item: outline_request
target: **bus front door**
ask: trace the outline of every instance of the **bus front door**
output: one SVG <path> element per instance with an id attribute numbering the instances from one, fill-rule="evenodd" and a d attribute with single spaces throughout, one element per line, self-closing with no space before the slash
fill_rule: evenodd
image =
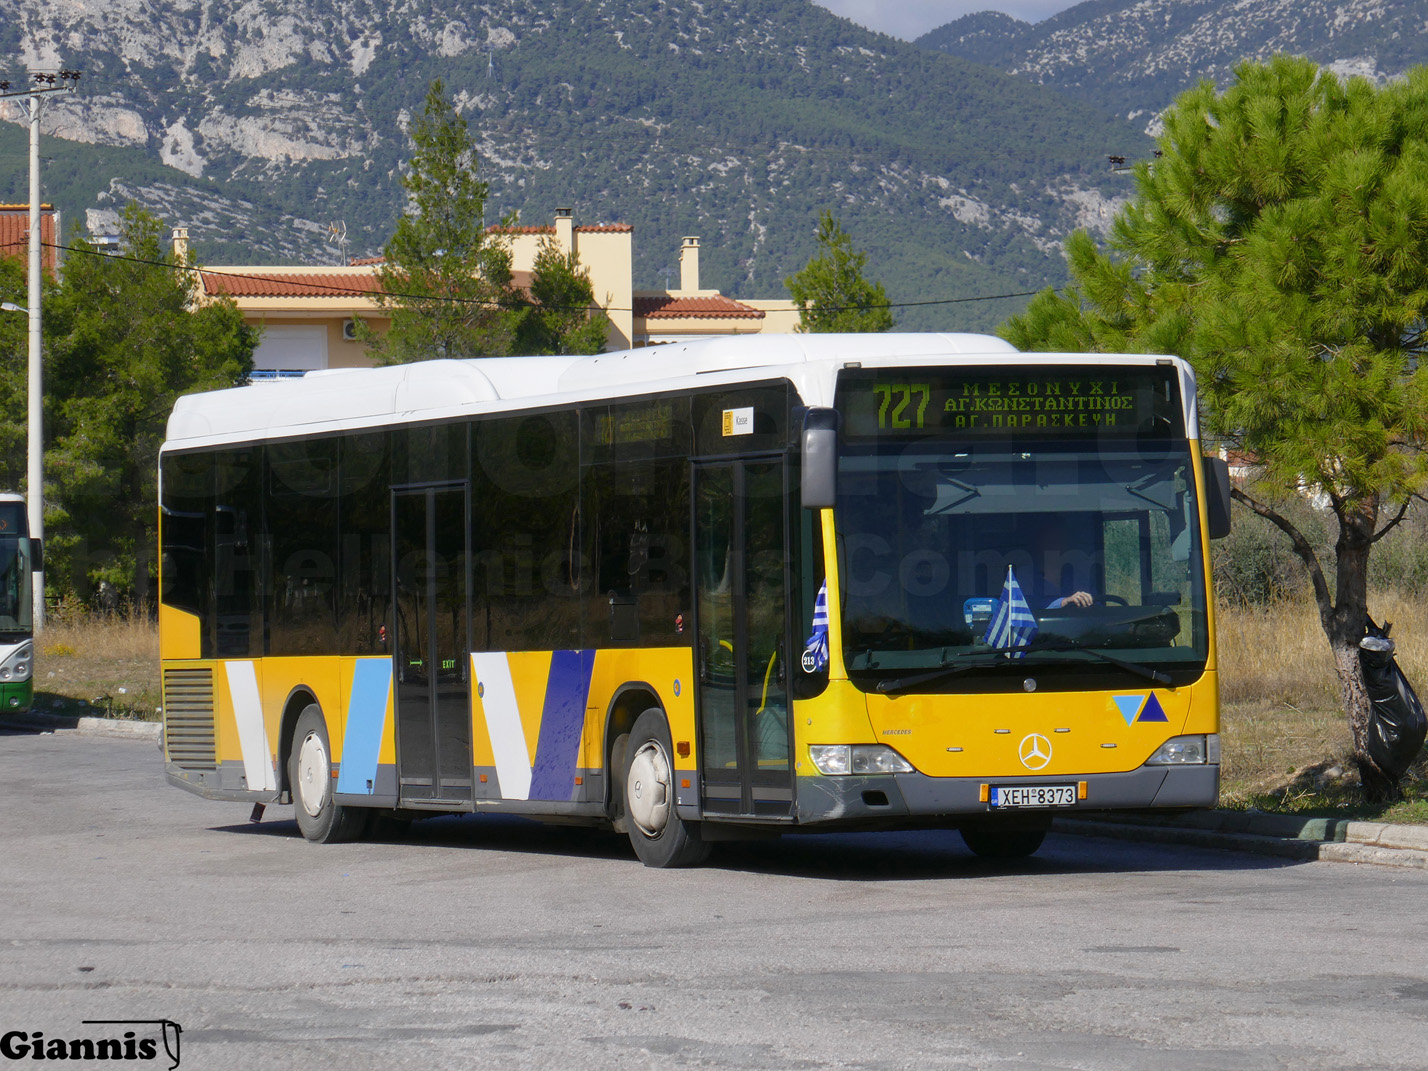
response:
<path id="1" fill-rule="evenodd" d="M 393 500 L 393 532 L 395 591 L 396 742 L 400 802 L 404 804 L 465 803 L 472 799 L 471 723 L 469 689 L 466 487 L 444 487 L 394 491 Z"/>
<path id="2" fill-rule="evenodd" d="M 695 465 L 696 646 L 702 806 L 706 814 L 778 819 L 791 815 L 793 799 L 786 652 L 785 608 L 788 604 L 786 469 L 782 458 L 743 458 Z"/>

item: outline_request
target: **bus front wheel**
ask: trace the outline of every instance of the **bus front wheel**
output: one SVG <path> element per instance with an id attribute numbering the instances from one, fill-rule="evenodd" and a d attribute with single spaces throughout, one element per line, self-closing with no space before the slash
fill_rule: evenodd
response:
<path id="1" fill-rule="evenodd" d="M 677 815 L 675 803 L 675 776 L 669 730 L 663 712 L 652 707 L 639 716 L 630 733 L 625 755 L 624 804 L 629 837 L 639 859 L 648 867 L 667 868 L 697 865 L 708 857 L 710 846 L 702 840 L 698 823 L 686 822 Z"/>
<path id="2" fill-rule="evenodd" d="M 335 803 L 328 733 L 320 707 L 311 703 L 301 713 L 294 728 L 289 761 L 289 776 L 297 824 L 305 839 L 317 843 L 339 843 L 359 839 L 366 829 L 371 812 L 365 809 L 346 807 Z"/>

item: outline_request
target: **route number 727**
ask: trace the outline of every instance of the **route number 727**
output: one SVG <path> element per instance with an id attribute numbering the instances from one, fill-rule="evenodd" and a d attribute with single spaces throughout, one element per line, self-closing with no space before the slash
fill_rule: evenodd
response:
<path id="1" fill-rule="evenodd" d="M 931 393 L 930 383 L 875 383 L 874 390 L 879 397 L 878 426 L 880 430 L 895 429 L 925 428 L 925 413 L 930 401 Z M 916 397 L 915 412 L 909 412 Z"/>

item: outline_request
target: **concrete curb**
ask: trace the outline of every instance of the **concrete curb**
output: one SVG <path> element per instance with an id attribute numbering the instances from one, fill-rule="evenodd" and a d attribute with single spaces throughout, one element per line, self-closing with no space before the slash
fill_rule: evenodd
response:
<path id="1" fill-rule="evenodd" d="M 157 739 L 162 729 L 162 723 L 86 716 L 69 716 L 30 712 L 23 714 L 0 716 L 0 729 L 12 729 L 38 731 L 72 730 L 97 735 L 122 736 Z"/>
<path id="2" fill-rule="evenodd" d="M 1166 817 L 1109 814 L 1092 817 L 1057 817 L 1053 826 L 1056 832 L 1158 843 L 1168 843 L 1250 852 L 1292 859 L 1366 863 L 1428 870 L 1428 826 L 1216 810 Z"/>

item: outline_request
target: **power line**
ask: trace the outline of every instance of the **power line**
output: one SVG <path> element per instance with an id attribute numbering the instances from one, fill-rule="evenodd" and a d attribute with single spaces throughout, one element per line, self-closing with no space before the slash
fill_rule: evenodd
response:
<path id="1" fill-rule="evenodd" d="M 297 285 L 297 281 L 279 277 L 281 273 L 272 272 L 259 274 L 228 272 L 195 266 L 191 267 L 115 253 L 107 253 L 92 248 L 71 246 L 55 243 L 41 243 L 48 248 L 156 267 L 178 272 L 194 272 L 219 277 Z M 372 297 L 378 294 L 389 298 L 481 306 L 496 310 L 509 307 L 500 303 L 478 298 L 374 290 L 370 288 L 346 287 L 312 281 L 302 281 L 301 285 L 314 289 L 332 292 L 332 296 Z M 1029 291 L 967 297 L 826 307 L 822 311 L 833 312 L 878 309 L 895 309 L 982 302 L 1034 296 L 1042 291 Z M 587 311 L 591 306 L 541 306 L 551 311 Z M 634 308 L 597 306 L 606 312 L 634 312 Z M 3 247 L 12 247 L 18 243 L 12 242 Z M 304 274 L 299 270 L 291 274 Z"/>

